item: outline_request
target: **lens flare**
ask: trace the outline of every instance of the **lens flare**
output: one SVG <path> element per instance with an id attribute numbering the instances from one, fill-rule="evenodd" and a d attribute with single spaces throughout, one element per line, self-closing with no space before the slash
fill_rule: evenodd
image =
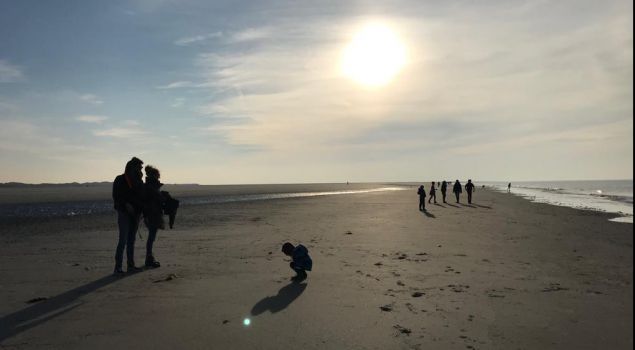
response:
<path id="1" fill-rule="evenodd" d="M 248 318 L 245 318 L 243 321 L 243 325 L 245 326 L 249 326 L 251 322 L 252 321 Z"/>

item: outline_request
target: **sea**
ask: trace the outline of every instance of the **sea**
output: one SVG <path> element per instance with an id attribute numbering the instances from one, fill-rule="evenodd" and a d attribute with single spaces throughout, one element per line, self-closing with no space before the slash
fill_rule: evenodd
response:
<path id="1" fill-rule="evenodd" d="M 327 196 L 405 190 L 409 187 L 380 184 L 353 184 L 349 186 L 342 184 L 304 184 L 300 185 L 263 185 L 197 186 L 183 186 L 190 188 L 184 193 L 177 184 L 176 196 L 179 200 L 181 206 L 208 204 L 217 204 L 308 197 Z M 109 195 L 105 195 L 104 189 L 109 190 L 112 185 L 108 184 L 85 189 L 86 192 L 93 191 L 96 198 L 85 200 L 60 200 L 69 188 L 64 185 L 43 186 L 42 191 L 55 193 L 43 202 L 0 203 L 0 219 L 15 218 L 31 218 L 54 217 L 100 214 L 113 212 L 113 202 Z M 82 187 L 79 185 L 73 187 Z"/>
<path id="2" fill-rule="evenodd" d="M 594 180 L 592 181 L 546 181 L 512 182 L 511 193 L 535 202 L 581 209 L 598 211 L 615 214 L 615 218 L 609 219 L 613 221 L 633 224 L 633 180 Z M 502 192 L 507 192 L 508 182 L 482 182 L 477 185 L 483 185 Z"/>

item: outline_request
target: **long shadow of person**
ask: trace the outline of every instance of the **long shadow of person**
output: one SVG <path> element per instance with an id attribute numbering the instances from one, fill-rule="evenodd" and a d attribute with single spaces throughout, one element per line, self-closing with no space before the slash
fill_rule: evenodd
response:
<path id="1" fill-rule="evenodd" d="M 107 285 L 122 279 L 124 277 L 109 275 L 68 291 L 38 303 L 16 312 L 0 317 L 0 344 L 4 340 L 31 328 L 39 325 L 68 312 L 83 303 L 77 300 L 83 296 Z"/>
<path id="2" fill-rule="evenodd" d="M 276 313 L 286 308 L 303 293 L 307 286 L 307 283 L 301 283 L 293 282 L 281 288 L 275 296 L 269 296 L 262 299 L 254 305 L 251 311 L 251 316 L 256 316 L 268 310 L 272 313 Z"/>
<path id="3" fill-rule="evenodd" d="M 459 206 L 449 203 L 447 203 L 445 204 L 451 207 L 458 208 L 459 208 Z"/>
<path id="4" fill-rule="evenodd" d="M 492 207 L 490 206 L 482 205 L 474 204 L 476 207 L 488 209 L 492 209 Z"/>
<path id="5" fill-rule="evenodd" d="M 441 204 L 437 203 L 434 203 L 435 206 L 439 206 L 440 207 L 445 208 L 445 206 Z"/>
<path id="6" fill-rule="evenodd" d="M 428 217 L 432 218 L 436 218 L 436 216 L 431 213 L 428 213 L 430 212 L 424 210 L 423 213 Z"/>

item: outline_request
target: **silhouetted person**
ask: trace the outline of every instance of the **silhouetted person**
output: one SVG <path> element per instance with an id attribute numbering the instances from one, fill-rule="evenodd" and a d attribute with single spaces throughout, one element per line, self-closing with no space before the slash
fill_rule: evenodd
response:
<path id="1" fill-rule="evenodd" d="M 437 203 L 436 198 L 436 191 L 435 182 L 432 182 L 431 184 L 431 188 L 429 192 L 430 196 L 428 200 L 428 203 L 430 203 L 430 201 L 434 199 L 434 203 L 436 204 Z"/>
<path id="2" fill-rule="evenodd" d="M 419 209 L 420 211 L 424 211 L 426 210 L 425 205 L 425 201 L 426 193 L 423 185 L 421 185 L 418 189 L 417 195 L 418 193 L 419 197 Z"/>
<path id="3" fill-rule="evenodd" d="M 475 190 L 475 185 L 473 184 L 471 179 L 468 179 L 468 183 L 465 186 L 466 191 L 468 196 L 468 204 L 471 204 L 472 202 L 472 194 Z"/>
<path id="4" fill-rule="evenodd" d="M 462 186 L 458 179 L 457 179 L 453 187 L 453 192 L 455 195 L 456 199 L 456 203 L 459 203 L 460 199 L 460 195 L 462 192 Z"/>
<path id="5" fill-rule="evenodd" d="M 118 275 L 123 274 L 122 265 L 124 247 L 126 250 L 128 271 L 133 272 L 138 270 L 134 261 L 134 244 L 143 207 L 143 195 L 144 187 L 142 179 L 142 168 L 143 162 L 134 156 L 126 165 L 124 174 L 117 176 L 114 181 L 112 195 L 114 202 L 114 207 L 118 214 L 118 220 L 119 236 L 116 250 L 114 274 Z"/>
<path id="6" fill-rule="evenodd" d="M 308 253 L 308 249 L 300 243 L 297 247 L 292 244 L 287 242 L 282 245 L 282 252 L 286 255 L 292 257 L 292 261 L 289 266 L 296 272 L 296 276 L 292 279 L 296 281 L 301 281 L 306 279 L 307 275 L 306 271 L 312 271 L 312 260 Z"/>
<path id="7" fill-rule="evenodd" d="M 508 183 L 508 184 L 507 188 L 508 186 L 507 190 L 508 188 L 508 193 L 512 192 L 511 191 L 511 183 Z"/>
<path id="8" fill-rule="evenodd" d="M 443 203 L 446 203 L 446 198 L 448 182 L 444 180 L 441 184 L 441 187 L 440 187 L 442 195 L 443 201 Z"/>
<path id="9" fill-rule="evenodd" d="M 160 268 L 160 264 L 155 258 L 153 254 L 153 244 L 156 238 L 157 233 L 159 229 L 165 229 L 165 223 L 163 217 L 163 197 L 159 189 L 164 185 L 160 181 L 160 174 L 159 170 L 149 165 L 145 167 L 146 178 L 145 181 L 144 216 L 144 222 L 148 230 L 148 237 L 146 245 L 146 250 L 145 267 Z"/>

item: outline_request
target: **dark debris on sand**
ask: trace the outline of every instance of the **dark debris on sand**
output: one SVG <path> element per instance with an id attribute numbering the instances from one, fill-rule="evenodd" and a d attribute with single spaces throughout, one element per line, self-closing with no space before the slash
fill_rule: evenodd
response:
<path id="1" fill-rule="evenodd" d="M 387 312 L 391 312 L 393 310 L 393 306 L 392 304 L 388 304 L 386 305 L 380 306 L 379 308 L 383 311 Z"/>
<path id="2" fill-rule="evenodd" d="M 409 335 L 412 333 L 411 329 L 404 327 L 398 324 L 392 327 L 399 331 L 400 334 L 404 334 Z"/>
<path id="3" fill-rule="evenodd" d="M 37 303 L 43 301 L 48 300 L 48 297 L 37 297 L 32 299 L 31 299 L 26 302 L 26 303 L 30 304 Z"/>
<path id="4" fill-rule="evenodd" d="M 543 288 L 542 292 L 549 292 L 562 291 L 569 290 L 569 288 L 561 287 L 559 283 L 552 283 L 547 287 Z"/>
<path id="5" fill-rule="evenodd" d="M 158 283 L 162 282 L 169 281 L 179 278 L 179 276 L 173 273 L 171 274 L 170 274 L 166 277 L 165 278 L 153 281 L 153 283 Z"/>

